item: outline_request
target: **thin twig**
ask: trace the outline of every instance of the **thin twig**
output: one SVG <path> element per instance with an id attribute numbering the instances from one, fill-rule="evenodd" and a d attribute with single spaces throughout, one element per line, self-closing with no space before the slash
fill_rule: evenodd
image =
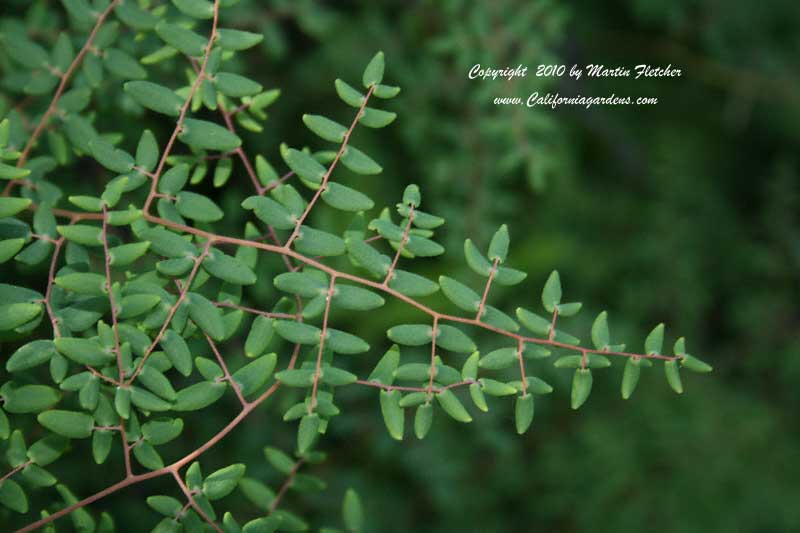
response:
<path id="1" fill-rule="evenodd" d="M 204 335 L 223 371 L 225 379 L 230 383 L 242 407 L 244 408 L 249 404 L 244 397 L 239 386 L 233 378 L 230 372 L 215 343 L 208 334 L 204 334 Z"/>
<path id="2" fill-rule="evenodd" d="M 407 223 L 397 250 L 383 283 L 384 286 L 388 286 L 400 257 L 403 250 L 409 239 L 413 220 L 415 214 L 413 205 L 411 205 Z"/>
<path id="3" fill-rule="evenodd" d="M 320 338 L 312 389 L 311 400 L 308 410 L 310 415 L 316 406 L 316 400 L 318 385 L 321 373 L 322 361 L 324 346 L 328 330 L 328 322 L 330 309 L 335 287 L 336 276 L 331 276 L 327 293 L 321 333 Z"/>

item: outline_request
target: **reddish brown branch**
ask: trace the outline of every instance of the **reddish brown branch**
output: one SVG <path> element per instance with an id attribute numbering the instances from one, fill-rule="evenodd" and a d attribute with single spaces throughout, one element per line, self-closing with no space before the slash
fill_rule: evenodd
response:
<path id="1" fill-rule="evenodd" d="M 232 377 L 232 376 L 228 368 L 215 343 L 208 334 L 204 334 L 206 339 L 212 350 L 223 371 L 225 379 L 230 383 L 239 401 L 243 408 L 247 406 L 248 403 L 244 397 L 239 386 Z"/>
<path id="2" fill-rule="evenodd" d="M 61 76 L 61 80 L 52 99 L 50 104 L 32 134 L 22 152 L 17 162 L 17 167 L 23 167 L 29 156 L 34 145 L 45 128 L 49 119 L 56 109 L 58 103 L 74 73 L 91 47 L 94 40 L 99 30 L 112 10 L 116 7 L 120 0 L 113 0 L 104 11 L 99 14 L 96 22 L 83 46 L 65 72 Z M 9 194 L 5 190 L 3 194 Z"/>
<path id="3" fill-rule="evenodd" d="M 476 320 L 480 321 L 485 309 L 485 306 L 491 285 L 494 277 L 496 273 L 499 260 L 495 258 L 484 289 L 483 293 L 476 316 Z"/>
<path id="4" fill-rule="evenodd" d="M 410 232 L 414 216 L 414 208 L 413 204 L 410 208 L 408 219 L 403 235 L 397 250 L 383 283 L 384 286 L 388 286 L 405 245 L 406 245 L 410 236 Z"/>
<path id="5" fill-rule="evenodd" d="M 323 319 L 322 329 L 320 335 L 320 339 L 312 388 L 311 401 L 309 407 L 309 414 L 311 414 L 316 406 L 316 400 L 318 385 L 321 373 L 322 361 L 325 340 L 327 334 L 329 314 L 335 287 L 336 276 L 331 274 L 329 286 L 326 296 L 326 300 Z"/>
<path id="6" fill-rule="evenodd" d="M 301 458 L 295 462 L 283 483 L 279 489 L 269 508 L 269 514 L 274 513 L 294 480 L 298 471 L 305 463 L 305 458 Z"/>
<path id="7" fill-rule="evenodd" d="M 295 239 L 299 236 L 300 228 L 318 199 L 325 190 L 328 181 L 338 163 L 346 148 L 352 133 L 359 121 L 366 107 L 367 103 L 376 86 L 371 85 L 365 96 L 361 106 L 347 131 L 344 135 L 341 145 L 336 155 L 324 175 L 321 183 L 308 205 L 295 224 L 295 228 L 286 243 L 284 247 L 289 248 Z"/>

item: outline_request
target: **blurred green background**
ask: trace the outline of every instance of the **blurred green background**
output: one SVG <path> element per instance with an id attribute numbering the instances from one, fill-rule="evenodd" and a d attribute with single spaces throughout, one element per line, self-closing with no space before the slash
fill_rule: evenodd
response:
<path id="1" fill-rule="evenodd" d="M 484 246 L 499 224 L 509 222 L 512 238 L 511 265 L 530 273 L 522 287 L 492 290 L 492 304 L 504 310 L 538 306 L 539 290 L 551 269 L 560 270 L 566 298 L 584 301 L 584 312 L 562 325 L 584 338 L 596 313 L 608 309 L 613 337 L 640 351 L 645 334 L 661 320 L 667 323 L 668 343 L 685 334 L 689 350 L 716 367 L 711 376 L 684 375 L 685 394 L 677 397 L 668 387 L 659 366 L 644 375 L 636 394 L 627 402 L 620 398 L 621 364 L 597 373 L 592 398 L 577 412 L 569 410 L 569 371 L 556 371 L 548 360 L 532 364 L 530 371 L 556 385 L 556 393 L 539 401 L 532 430 L 520 438 L 515 434 L 510 401 L 497 401 L 471 425 L 459 425 L 439 412 L 427 440 L 392 441 L 382 426 L 375 389 L 343 390 L 338 399 L 345 415 L 335 419 L 321 445 L 330 460 L 307 470 L 327 480 L 328 491 L 314 496 L 289 494 L 284 505 L 317 525 L 336 524 L 343 490 L 355 486 L 364 501 L 370 531 L 593 532 L 779 532 L 800 530 L 800 435 L 796 413 L 800 403 L 800 345 L 797 334 L 800 248 L 798 159 L 800 88 L 796 59 L 800 46 L 800 4 L 792 0 L 761 2 L 703 0 L 525 1 L 244 1 L 224 12 L 222 24 L 265 33 L 263 45 L 243 55 L 241 70 L 266 86 L 283 89 L 262 134 L 244 133 L 247 150 L 279 164 L 278 143 L 300 144 L 316 142 L 300 121 L 302 113 L 322 113 L 348 124 L 353 111 L 336 99 L 332 81 L 338 76 L 353 84 L 376 50 L 386 51 L 387 82 L 402 86 L 402 94 L 387 106 L 400 117 L 385 131 L 357 131 L 357 142 L 385 167 L 380 177 L 348 177 L 381 205 L 394 205 L 409 182 L 423 189 L 423 208 L 448 218 L 442 238 L 449 250 L 442 260 L 420 262 L 416 271 L 433 278 L 444 273 L 478 287 L 481 281 L 465 268 L 461 248 L 467 236 Z M 292 400 L 284 393 L 206 455 L 209 466 L 246 458 L 249 475 L 278 485 L 281 478 L 264 463 L 260 449 L 268 443 L 289 450 L 294 444 L 295 426 L 279 419 Z M 671 65 L 684 71 L 682 78 L 586 80 L 526 78 L 513 82 L 467 80 L 466 72 L 476 63 L 497 67 L 540 64 Z M 657 96 L 659 105 L 552 109 L 494 106 L 494 96 L 525 96 L 536 90 L 572 95 Z M 375 352 L 351 366 L 365 376 L 387 345 L 385 327 L 421 316 L 395 302 L 382 313 L 334 316 L 337 323 L 368 339 Z M 132 487 L 92 507 L 111 510 L 123 529 L 138 532 L 157 519 L 143 513 L 145 495 L 174 490 L 169 479 Z M 246 218 L 236 208 L 250 184 L 240 169 L 218 197 L 235 233 Z M 211 434 L 233 415 L 232 400 L 188 424 L 186 447 Z M 135 140 L 140 132 L 109 113 L 122 103 L 111 99 L 99 103 L 98 124 Z M 74 481 L 76 493 L 97 486 L 98 475 L 116 481 L 114 464 Z M 349 221 L 322 208 L 314 213 L 317 224 L 344 227 Z M 176 62 L 155 68 L 158 77 L 182 80 L 184 65 Z M 173 126 L 148 113 L 144 119 L 164 140 Z M 251 303 L 276 295 L 266 279 L 250 296 Z M 1 11 L 18 16 L 29 2 L 10 0 Z M 60 465 L 65 478 L 75 479 L 83 463 Z M 255 512 L 242 498 L 228 498 L 230 509 Z M 82 176 L 108 179 L 89 163 Z M 436 308 L 455 310 L 439 296 L 428 300 Z M 57 2 L 40 2 L 56 13 L 63 13 Z M 481 338 L 477 344 L 490 347 L 497 339 Z"/>

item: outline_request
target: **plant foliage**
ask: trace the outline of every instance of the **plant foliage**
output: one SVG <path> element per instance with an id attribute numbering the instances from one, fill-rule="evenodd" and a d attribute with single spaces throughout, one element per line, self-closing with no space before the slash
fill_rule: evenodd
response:
<path id="1" fill-rule="evenodd" d="M 468 239 L 463 246 L 464 262 L 483 282 L 477 287 L 443 274 L 436 281 L 414 272 L 416 265 L 446 252 L 437 239 L 445 218 L 425 210 L 421 189 L 411 184 L 394 206 L 379 207 L 347 177 L 392 178 L 353 135 L 376 136 L 398 116 L 385 108 L 402 92 L 386 80 L 384 56 L 380 51 L 367 62 L 360 80 L 330 80 L 349 122 L 309 113 L 300 120 L 319 139 L 313 147 L 280 145 L 281 162 L 247 152 L 240 131 L 260 132 L 278 93 L 239 72 L 237 57 L 258 44 L 264 36 L 224 26 L 224 11 L 234 0 L 177 0 L 157 6 L 131 0 L 63 0 L 70 27 L 53 39 L 39 38 L 27 28 L 35 16 L 2 27 L 2 58 L 9 66 L 3 85 L 18 98 L 47 103 L 38 111 L 7 110 L 0 126 L 0 175 L 5 185 L 0 204 L 0 261 L 41 275 L 41 285 L 24 287 L 7 278 L 0 286 L 0 329 L 5 357 L 0 428 L 8 470 L 0 482 L 0 503 L 7 513 L 30 514 L 30 530 L 68 515 L 77 530 L 112 531 L 115 523 L 110 513 L 93 514 L 87 505 L 122 489 L 162 476 L 174 478 L 178 495 L 153 494 L 145 504 L 162 518 L 154 531 L 294 531 L 308 528 L 302 517 L 278 507 L 286 490 L 320 491 L 326 482 L 302 471 L 324 460 L 324 434 L 342 410 L 336 389 L 355 386 L 373 388 L 390 437 L 403 440 L 409 410 L 416 438 L 424 438 L 442 415 L 466 424 L 496 396 L 514 404 L 514 431 L 530 431 L 537 403 L 554 388 L 535 374 L 545 358 L 572 375 L 570 405 L 577 410 L 589 399 L 594 378 L 618 360 L 623 368 L 621 394 L 627 400 L 634 392 L 642 369 L 657 366 L 674 392 L 683 393 L 681 371 L 708 372 L 712 368 L 688 353 L 683 337 L 665 349 L 664 324 L 656 325 L 639 350 L 628 351 L 611 333 L 605 311 L 595 318 L 589 347 L 561 321 L 581 312 L 555 272 L 513 312 L 491 306 L 491 287 L 519 285 L 528 275 L 515 268 L 510 228 L 500 225 L 485 251 Z M 291 390 L 283 418 L 297 433 L 292 454 L 267 446 L 264 460 L 286 478 L 276 491 L 251 473 L 246 462 L 201 466 L 202 454 L 239 426 L 268 399 Z M 371 346 L 355 332 L 339 329 L 331 311 L 376 312 L 393 298 L 414 308 L 415 319 L 389 327 L 385 346 Z M 93 495 L 76 495 L 50 465 L 66 457 L 103 464 L 113 455 L 123 457 L 124 470 Z M 181 457 L 167 456 L 164 446 L 177 439 L 191 439 L 189 421 L 228 395 L 240 406 L 218 432 Z M 136 139 L 103 128 L 94 105 L 98 91 L 113 91 L 123 107 L 138 111 L 142 126 Z M 240 205 L 250 220 L 233 236 L 218 229 L 230 211 L 209 196 L 207 189 L 244 185 L 253 191 Z M 79 165 L 104 169 L 104 186 L 90 194 L 71 194 L 73 187 L 59 179 L 60 169 Z M 345 492 L 341 525 L 348 531 L 362 531 L 366 520 L 358 494 Z M 261 509 L 259 516 L 234 516 L 225 505 L 235 490 Z M 315 223 L 310 213 L 329 209 L 349 224 L 342 230 Z M 460 312 L 451 315 L 431 308 L 424 299 L 439 290 Z M 171 136 L 160 139 L 145 126 L 156 119 L 171 123 Z M 495 336 L 499 345 L 480 347 L 472 337 L 480 329 Z M 186 69 L 181 82 L 161 74 L 163 63 Z M 30 506 L 33 493 L 47 494 L 43 509 Z M 283 269 L 279 275 L 263 276 L 266 261 Z"/>

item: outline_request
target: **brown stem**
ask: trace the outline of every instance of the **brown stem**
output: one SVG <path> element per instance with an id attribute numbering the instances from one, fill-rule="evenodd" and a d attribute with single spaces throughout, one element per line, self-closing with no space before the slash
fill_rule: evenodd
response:
<path id="1" fill-rule="evenodd" d="M 524 356 L 524 349 L 525 345 L 523 340 L 519 338 L 518 343 L 517 352 L 522 386 L 524 393 L 522 394 L 527 394 L 528 384 L 525 367 Z"/>
<path id="2" fill-rule="evenodd" d="M 327 293 L 322 328 L 320 335 L 320 339 L 313 382 L 312 389 L 311 400 L 308 411 L 311 415 L 316 405 L 316 399 L 319 380 L 320 379 L 323 353 L 327 333 L 329 314 L 335 287 L 336 275 L 331 275 L 329 286 Z"/>
<path id="3" fill-rule="evenodd" d="M 125 421 L 120 417 L 120 424 L 119 429 L 123 447 L 125 468 L 126 470 L 126 479 L 133 477 L 133 474 L 131 462 L 131 456 L 130 447 L 127 440 L 127 436 L 124 425 L 125 425 Z"/>
<path id="4" fill-rule="evenodd" d="M 555 337 L 556 329 L 556 323 L 558 316 L 558 308 L 555 306 L 552 316 L 550 328 L 548 336 L 548 340 L 552 341 Z"/>
<path id="5" fill-rule="evenodd" d="M 29 460 L 15 467 L 7 473 L 0 478 L 0 486 L 7 479 L 11 478 L 11 477 L 31 464 L 33 462 Z"/>
<path id="6" fill-rule="evenodd" d="M 17 162 L 17 167 L 22 167 L 27 160 L 34 145 L 45 128 L 49 119 L 56 109 L 58 103 L 73 75 L 91 46 L 99 30 L 112 10 L 116 7 L 120 0 L 113 0 L 104 11 L 99 14 L 96 22 L 83 46 L 67 69 L 61 77 L 61 80 L 51 101 L 48 107 L 25 146 Z M 8 195 L 8 190 L 3 192 Z"/>
<path id="7" fill-rule="evenodd" d="M 342 142 L 338 151 L 323 177 L 319 188 L 315 193 L 308 205 L 296 222 L 292 233 L 284 246 L 288 249 L 298 236 L 302 225 L 318 199 L 325 190 L 328 181 L 340 159 L 346 149 L 351 135 L 362 115 L 369 99 L 375 88 L 374 84 L 369 87 L 363 102 L 349 128 L 344 135 Z"/>
<path id="8" fill-rule="evenodd" d="M 294 480 L 299 469 L 305 462 L 305 458 L 301 458 L 295 462 L 283 483 L 279 489 L 269 508 L 269 514 L 274 513 L 289 488 Z"/>
<path id="9" fill-rule="evenodd" d="M 293 319 L 297 318 L 296 315 L 287 313 L 277 313 L 264 311 L 227 302 L 214 302 L 216 306 L 241 310 L 248 313 L 261 315 L 269 318 L 288 319 Z"/>
<path id="10" fill-rule="evenodd" d="M 414 207 L 413 204 L 410 208 L 408 219 L 403 235 L 397 250 L 383 283 L 384 286 L 388 286 L 388 284 L 391 280 L 394 271 L 401 255 L 402 251 L 407 243 L 409 238 L 414 216 Z"/>
<path id="11" fill-rule="evenodd" d="M 195 94 L 204 80 L 207 66 L 214 42 L 217 36 L 217 30 L 219 18 L 219 0 L 214 0 L 214 6 L 212 27 L 209 39 L 205 49 L 203 60 L 198 74 L 190 89 L 188 96 L 180 110 L 178 120 L 171 136 L 168 141 L 158 165 L 153 174 L 150 191 L 144 205 L 143 210 L 144 213 L 149 213 L 149 209 L 157 191 L 158 182 L 163 171 L 164 167 L 179 133 L 181 132 L 185 118 Z"/>
<path id="12" fill-rule="evenodd" d="M 213 241 L 208 239 L 201 254 L 195 260 L 193 267 L 182 288 L 178 298 L 168 314 L 166 319 L 159 332 L 144 354 L 139 364 L 127 382 L 128 385 L 132 384 L 142 369 L 146 361 L 155 348 L 158 344 L 165 333 L 171 321 L 178 309 L 185 299 L 189 289 L 197 273 L 202 262 L 208 254 L 211 245 Z"/>
<path id="13" fill-rule="evenodd" d="M 396 390 L 410 392 L 429 392 L 438 393 L 448 389 L 469 385 L 476 383 L 476 380 L 466 380 L 441 387 L 434 387 L 433 389 L 429 389 L 429 387 L 417 387 L 407 386 L 389 385 L 371 381 L 361 380 L 356 380 L 354 384 L 379 388 L 385 390 Z"/>
<path id="14" fill-rule="evenodd" d="M 225 378 L 231 385 L 239 401 L 243 408 L 247 406 L 248 403 L 244 397 L 239 386 L 233 378 L 215 343 L 208 334 L 204 334 L 212 350 L 224 373 Z"/>
<path id="15" fill-rule="evenodd" d="M 485 309 L 485 306 L 491 285 L 494 277 L 496 273 L 499 260 L 495 258 L 486 284 L 483 293 L 476 316 L 476 320 L 480 321 Z"/>
<path id="16" fill-rule="evenodd" d="M 438 332 L 438 325 L 439 317 L 434 315 L 433 320 L 432 330 L 430 363 L 429 382 L 427 392 L 427 398 L 429 402 L 430 400 L 434 389 L 433 384 L 434 378 L 436 371 L 435 363 L 436 351 L 436 340 Z"/>
<path id="17" fill-rule="evenodd" d="M 118 377 L 120 384 L 124 378 L 124 372 L 122 358 L 120 348 L 120 342 L 117 319 L 117 311 L 112 287 L 111 266 L 111 258 L 109 253 L 108 238 L 107 213 L 107 208 L 104 203 L 102 210 L 103 216 L 101 236 L 103 243 L 106 283 L 111 311 L 112 325 L 114 337 L 114 352 L 116 356 L 118 371 Z"/>
<path id="18" fill-rule="evenodd" d="M 220 533 L 224 532 L 205 512 L 196 502 L 192 493 L 186 485 L 179 473 L 174 469 L 171 473 L 186 497 L 188 502 L 201 517 L 216 531 Z"/>

